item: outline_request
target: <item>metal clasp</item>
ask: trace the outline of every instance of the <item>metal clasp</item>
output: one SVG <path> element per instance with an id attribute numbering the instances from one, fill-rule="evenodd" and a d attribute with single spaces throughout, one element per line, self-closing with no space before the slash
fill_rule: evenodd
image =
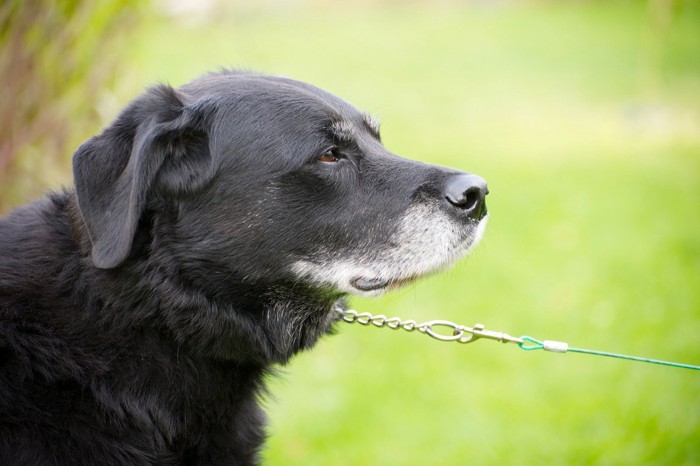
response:
<path id="1" fill-rule="evenodd" d="M 470 343 L 482 338 L 498 341 L 502 343 L 523 343 L 522 338 L 514 337 L 506 333 L 497 331 L 487 330 L 483 324 L 476 324 L 473 328 L 461 327 L 462 331 L 461 337 L 458 339 L 460 343 Z"/>

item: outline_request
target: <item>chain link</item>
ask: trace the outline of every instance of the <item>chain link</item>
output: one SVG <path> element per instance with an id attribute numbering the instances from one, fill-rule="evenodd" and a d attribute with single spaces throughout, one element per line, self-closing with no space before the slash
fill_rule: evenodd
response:
<path id="1" fill-rule="evenodd" d="M 511 336 L 506 333 L 488 330 L 481 324 L 477 324 L 472 328 L 445 320 L 435 320 L 419 323 L 414 320 L 403 320 L 398 317 L 388 317 L 382 314 L 374 315 L 368 312 L 360 312 L 349 309 L 344 309 L 338 305 L 334 308 L 344 321 L 350 323 L 356 323 L 366 326 L 372 325 L 381 328 L 385 327 L 395 330 L 404 330 L 409 332 L 418 331 L 440 341 L 455 341 L 461 343 L 470 343 L 482 338 L 498 341 L 504 343 L 512 343 L 523 344 L 523 339 Z"/>

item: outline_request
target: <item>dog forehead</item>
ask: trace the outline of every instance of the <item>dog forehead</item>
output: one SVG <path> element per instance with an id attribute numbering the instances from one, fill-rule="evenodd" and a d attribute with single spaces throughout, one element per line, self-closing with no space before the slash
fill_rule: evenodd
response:
<path id="1" fill-rule="evenodd" d="M 255 150 L 264 150 L 271 155 L 278 151 L 296 154 L 303 158 L 316 151 L 331 138 L 346 140 L 379 139 L 377 122 L 339 97 L 307 83 L 286 78 L 270 76 L 234 73 L 225 73 L 204 76 L 181 88 L 184 93 L 195 99 L 207 99 L 216 101 L 219 116 L 214 122 L 212 135 L 222 154 L 238 152 L 237 148 L 246 147 Z"/>
<path id="2" fill-rule="evenodd" d="M 181 87 L 182 91 L 196 99 L 207 98 L 216 101 L 220 107 L 243 111 L 251 115 L 268 114 L 272 113 L 277 117 L 287 116 L 324 118 L 335 121 L 339 120 L 358 121 L 362 119 L 362 113 L 342 99 L 328 92 L 307 83 L 286 78 L 273 76 L 226 72 L 201 77 Z"/>

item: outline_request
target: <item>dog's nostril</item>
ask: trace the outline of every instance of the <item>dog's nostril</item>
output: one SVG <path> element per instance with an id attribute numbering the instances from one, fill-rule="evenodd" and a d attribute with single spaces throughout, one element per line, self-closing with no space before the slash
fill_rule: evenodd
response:
<path id="1" fill-rule="evenodd" d="M 482 196 L 479 191 L 479 190 L 474 188 L 470 188 L 467 192 L 464 193 L 464 202 L 459 206 L 465 209 L 469 209 L 474 207 L 481 200 Z"/>
<path id="2" fill-rule="evenodd" d="M 486 181 L 477 175 L 454 175 L 449 178 L 445 186 L 445 197 L 450 204 L 465 211 L 469 217 L 479 220 L 483 218 L 487 212 L 485 202 L 485 197 L 488 193 L 488 189 Z"/>

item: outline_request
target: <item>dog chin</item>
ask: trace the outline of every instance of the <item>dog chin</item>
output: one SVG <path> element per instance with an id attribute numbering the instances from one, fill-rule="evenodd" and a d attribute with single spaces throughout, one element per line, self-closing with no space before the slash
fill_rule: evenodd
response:
<path id="1" fill-rule="evenodd" d="M 429 250 L 418 251 L 415 247 L 407 247 L 406 251 L 396 250 L 383 259 L 368 263 L 357 262 L 345 259 L 327 260 L 316 262 L 301 260 L 292 264 L 292 270 L 299 279 L 309 281 L 318 286 L 330 286 L 343 293 L 366 297 L 379 297 L 388 291 L 406 287 L 427 276 L 435 274 L 452 266 L 471 252 L 482 238 L 487 223 L 488 215 L 480 221 L 466 238 L 451 247 L 447 251 L 443 248 L 443 254 L 437 254 Z M 423 256 L 425 260 L 415 260 Z"/>

